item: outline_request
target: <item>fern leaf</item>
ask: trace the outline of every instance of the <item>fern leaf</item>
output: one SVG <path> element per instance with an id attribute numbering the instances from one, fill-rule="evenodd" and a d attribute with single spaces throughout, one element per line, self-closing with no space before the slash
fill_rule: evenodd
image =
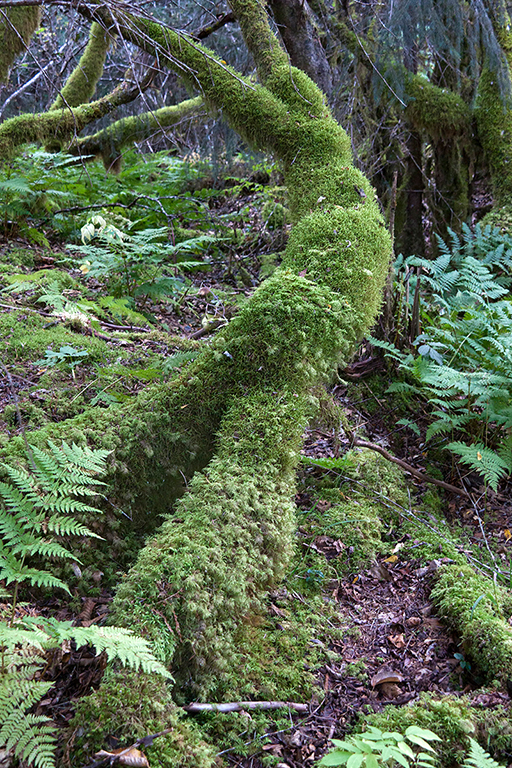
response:
<path id="1" fill-rule="evenodd" d="M 470 746 L 470 751 L 463 764 L 463 768 L 502 768 L 478 743 L 469 736 Z"/>
<path id="2" fill-rule="evenodd" d="M 498 482 L 511 471 L 509 464 L 494 451 L 486 446 L 482 443 L 475 443 L 470 445 L 457 441 L 447 444 L 446 448 L 459 456 L 461 461 L 466 464 L 473 470 L 480 474 L 490 486 L 493 490 L 497 491 Z"/>

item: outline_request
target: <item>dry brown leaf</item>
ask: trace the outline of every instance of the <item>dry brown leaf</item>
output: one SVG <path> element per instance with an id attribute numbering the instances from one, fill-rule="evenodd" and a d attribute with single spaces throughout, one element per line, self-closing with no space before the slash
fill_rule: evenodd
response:
<path id="1" fill-rule="evenodd" d="M 389 641 L 397 648 L 401 648 L 405 647 L 406 642 L 405 644 L 404 633 L 399 633 L 401 634 L 392 635 L 388 636 Z"/>
<path id="2" fill-rule="evenodd" d="M 381 685 L 381 691 L 384 696 L 388 699 L 392 699 L 396 698 L 401 695 L 402 691 L 396 683 L 386 682 Z"/>
<path id="3" fill-rule="evenodd" d="M 393 574 L 381 563 L 379 563 L 374 566 L 368 570 L 368 574 L 374 578 L 378 580 L 389 581 L 393 581 Z"/>
<path id="4" fill-rule="evenodd" d="M 425 618 L 424 621 L 424 625 L 432 629 L 439 629 L 443 628 L 443 624 L 442 623 L 439 619 L 435 618 Z"/>
<path id="5" fill-rule="evenodd" d="M 422 619 L 421 618 L 416 616 L 412 616 L 405 621 L 406 625 L 412 627 L 418 626 L 422 623 Z"/>
<path id="6" fill-rule="evenodd" d="M 131 748 L 119 749 L 109 752 L 105 750 L 101 750 L 95 754 L 95 758 L 113 758 L 115 764 L 130 766 L 137 768 L 150 768 L 150 765 L 145 755 L 139 750 L 132 746 Z"/>

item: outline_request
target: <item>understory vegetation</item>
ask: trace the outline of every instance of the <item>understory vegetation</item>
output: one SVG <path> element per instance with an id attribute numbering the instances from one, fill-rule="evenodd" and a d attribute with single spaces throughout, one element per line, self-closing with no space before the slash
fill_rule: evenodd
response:
<path id="1" fill-rule="evenodd" d="M 100 3 L 22 5 L 23 0 L 0 0 L 0 465 L 0 765 L 6 768 L 98 768 L 107 764 L 170 768 L 312 768 L 336 764 L 354 768 L 502 768 L 512 765 L 512 263 L 510 150 L 512 145 L 512 7 L 503 0 L 367 0 L 201 0 L 168 4 Z"/>
<path id="2" fill-rule="evenodd" d="M 377 583 L 409 563 L 428 574 L 435 609 L 459 642 L 452 662 L 476 692 L 480 684 L 498 690 L 512 679 L 510 560 L 505 548 L 511 532 L 494 529 L 477 544 L 467 520 L 446 522 L 443 497 L 432 491 L 417 497 L 402 470 L 369 449 L 349 448 L 350 409 L 323 390 L 314 390 L 305 411 L 319 410 L 319 428 L 331 436 L 328 449 L 304 450 L 298 478 L 298 509 L 286 511 L 298 537 L 282 583 L 262 602 L 245 602 L 246 620 L 235 628 L 229 657 L 217 652 L 218 630 L 208 638 L 199 687 L 175 660 L 187 614 L 145 608 L 153 590 L 158 605 L 159 579 L 151 573 L 156 545 L 177 553 L 166 569 L 176 573 L 187 558 L 203 558 L 195 532 L 201 512 L 188 512 L 184 528 L 179 505 L 167 514 L 165 537 L 151 544 L 151 520 L 133 513 L 107 449 L 93 450 L 64 442 L 72 439 L 84 445 L 84 426 L 108 423 L 108 414 L 156 394 L 163 386 L 184 375 L 216 332 L 246 305 L 248 293 L 280 263 L 288 219 L 270 224 L 269 203 L 287 206 L 277 170 L 267 165 L 265 183 L 249 182 L 256 169 L 240 157 L 237 177 L 228 174 L 214 184 L 208 168 L 159 155 L 132 159 L 130 208 L 126 212 L 124 187 L 94 166 L 78 167 L 65 156 L 36 153 L 36 162 L 61 194 L 30 207 L 25 187 L 10 186 L 10 204 L 19 212 L 1 252 L 4 401 L 2 407 L 3 498 L 1 572 L 5 589 L 1 635 L 5 748 L 32 764 L 50 767 L 71 732 L 76 758 L 85 764 L 95 750 L 108 750 L 109 733 L 122 746 L 170 728 L 145 748 L 149 759 L 208 766 L 216 753 L 259 755 L 263 765 L 278 761 L 271 732 L 290 729 L 289 717 L 254 710 L 248 732 L 240 712 L 198 714 L 194 725 L 181 708 L 193 701 L 322 701 L 328 692 L 319 685 L 319 671 L 337 665 L 338 651 L 354 633 L 354 626 L 332 596 L 334 587 L 376 568 Z M 470 489 L 482 482 L 473 516 L 481 525 L 510 469 L 509 287 L 512 240 L 495 228 L 478 226 L 439 244 L 437 259 L 398 258 L 394 272 L 392 329 L 385 340 L 372 339 L 374 355 L 382 348 L 388 360 L 388 390 L 400 434 L 422 442 L 429 471 Z M 457 695 L 456 670 L 448 697 L 429 694 L 410 707 L 385 706 L 379 714 L 361 716 L 362 736 L 336 742 L 321 764 L 339 766 L 358 753 L 361 765 L 387 764 L 399 754 L 412 765 L 457 765 L 456 759 L 506 759 L 512 750 L 507 710 L 480 711 L 469 694 Z M 140 669 L 136 672 L 106 670 L 102 687 L 77 701 L 75 718 L 59 731 L 51 724 L 53 681 L 40 664 L 51 657 L 53 673 L 64 664 L 61 648 L 70 642 L 76 654 L 87 643 L 113 661 L 116 656 Z M 80 606 L 103 598 L 135 562 L 135 570 L 117 590 L 108 625 L 72 626 Z M 443 739 L 431 759 L 408 751 L 406 737 L 432 733 Z M 145 194 L 145 179 L 167 179 L 171 173 L 174 194 L 160 204 Z M 233 551 L 242 532 L 234 512 L 213 551 L 225 546 Z M 190 610 L 209 615 L 195 584 L 183 582 Z M 366 662 L 345 664 L 347 678 L 368 681 Z M 136 605 L 137 626 L 123 624 L 122 605 L 127 601 Z M 139 711 L 140 701 L 152 691 L 162 708 Z M 154 669 L 169 674 L 161 663 L 171 667 L 174 689 L 155 678 Z M 53 229 L 52 212 L 65 194 L 67 210 Z M 150 535 L 145 562 L 140 559 L 141 534 Z M 217 469 L 203 479 L 218 493 Z M 290 417 L 296 420 L 300 404 L 292 393 Z M 362 385 L 349 384 L 350 400 L 356 401 Z M 86 505 L 80 497 L 93 493 L 99 508 Z M 9 178 L 27 159 L 21 157 L 4 174 Z M 242 451 L 245 437 L 239 430 L 233 450 Z M 112 201 L 89 212 L 97 197 Z M 130 633 L 143 626 L 144 641 Z M 416 337 L 410 338 L 409 324 L 416 322 Z M 364 739 L 375 745 L 367 754 Z M 112 712 L 123 712 L 118 725 Z"/>

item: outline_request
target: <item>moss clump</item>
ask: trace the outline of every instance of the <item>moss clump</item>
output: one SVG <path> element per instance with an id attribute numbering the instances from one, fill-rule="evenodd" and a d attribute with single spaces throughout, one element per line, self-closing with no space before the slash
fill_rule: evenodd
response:
<path id="1" fill-rule="evenodd" d="M 271 200 L 267 200 L 262 209 L 262 217 L 267 227 L 272 230 L 281 228 L 289 223 L 289 211 L 285 206 L 278 202 Z"/>
<path id="2" fill-rule="evenodd" d="M 25 51 L 35 30 L 39 27 L 41 16 L 41 8 L 37 6 L 24 6 L 4 9 L 0 22 L 0 83 L 7 81 L 10 68 L 17 56 Z"/>
<path id="3" fill-rule="evenodd" d="M 70 724 L 70 740 L 73 744 L 73 764 L 83 764 L 91 760 L 93 753 L 110 742 L 125 748 L 139 738 L 171 728 L 171 733 L 156 738 L 152 746 L 143 750 L 152 764 L 157 764 L 166 768 L 210 768 L 217 764 L 213 750 L 203 742 L 193 722 L 186 723 L 173 704 L 169 689 L 164 681 L 140 672 L 119 671 L 106 673 L 101 688 L 78 703 L 74 720 Z"/>
<path id="4" fill-rule="evenodd" d="M 34 313 L 21 310 L 0 315 L 0 350 L 4 356 L 4 360 L 14 363 L 18 360 L 28 360 L 34 362 L 44 357 L 45 350 L 49 347 L 56 350 L 65 345 L 70 345 L 77 349 L 84 349 L 89 353 L 85 362 L 105 362 L 114 355 L 119 356 L 119 350 L 111 350 L 104 341 L 95 337 L 76 333 L 62 325 L 45 327 L 47 319 Z M 126 353 L 121 353 L 121 357 L 127 357 Z"/>
<path id="5" fill-rule="evenodd" d="M 508 234 L 512 233 L 512 205 L 505 203 L 504 205 L 498 206 L 494 206 L 492 210 L 483 217 L 482 222 L 482 226 L 490 225 L 490 226 L 499 228 L 504 233 Z"/>
<path id="6" fill-rule="evenodd" d="M 468 735 L 475 735 L 475 729 L 472 714 L 466 700 L 448 696 L 438 699 L 429 694 L 422 694 L 419 701 L 413 705 L 402 707 L 386 706 L 382 712 L 364 717 L 364 724 L 376 726 L 384 731 L 396 731 L 402 733 L 410 726 L 414 725 L 431 730 L 439 736 L 443 741 L 433 744 L 439 756 L 441 768 L 459 768 L 463 761 L 469 746 Z"/>
<path id="7" fill-rule="evenodd" d="M 21 266 L 31 268 L 34 266 L 34 250 L 32 249 L 7 247 L 5 250 L 1 249 L 0 252 L 0 263 L 3 267 L 4 265 L 9 267 L 11 273 L 16 266 Z"/>
<path id="8" fill-rule="evenodd" d="M 432 85 L 427 78 L 420 75 L 408 76 L 406 84 L 406 94 L 408 102 L 405 112 L 406 118 L 411 122 L 415 129 L 425 129 L 436 142 L 440 139 L 449 140 L 456 135 L 470 136 L 471 128 L 471 110 L 458 93 Z"/>
<path id="9" fill-rule="evenodd" d="M 443 567 L 440 571 L 438 580 L 432 592 L 432 598 L 442 616 L 448 624 L 461 638 L 465 652 L 471 660 L 476 670 L 483 676 L 486 681 L 499 680 L 504 683 L 512 679 L 512 630 L 503 612 L 504 601 L 510 603 L 505 589 L 496 585 L 490 580 L 478 574 L 467 565 L 451 565 Z"/>

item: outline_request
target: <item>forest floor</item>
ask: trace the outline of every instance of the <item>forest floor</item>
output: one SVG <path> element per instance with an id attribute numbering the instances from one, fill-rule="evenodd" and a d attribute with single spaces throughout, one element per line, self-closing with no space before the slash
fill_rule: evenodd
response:
<path id="1" fill-rule="evenodd" d="M 267 230 L 265 243 L 255 238 L 248 249 L 206 271 L 193 273 L 187 293 L 177 301 L 145 302 L 153 322 L 144 324 L 140 306 L 138 324 L 113 309 L 91 320 L 84 303 L 96 301 L 104 289 L 100 282 L 88 279 L 60 245 L 49 250 L 14 237 L 0 241 L 0 362 L 0 442 L 25 432 L 30 443 L 30 430 L 74 416 L 90 407 L 106 408 L 129 399 L 152 381 L 170 379 L 183 363 L 180 355 L 196 352 L 226 322 L 259 282 L 262 244 L 268 255 L 283 245 L 285 234 Z M 360 715 L 381 711 L 388 705 L 406 706 L 424 693 L 467 695 L 473 707 L 511 709 L 507 691 L 485 689 L 464 657 L 459 638 L 449 632 L 429 599 L 432 579 L 437 569 L 448 560 L 441 550 L 435 559 L 414 558 L 411 547 L 406 558 L 400 553 L 406 539 L 399 527 L 388 529 L 376 559 L 351 569 L 342 536 L 312 533 L 298 525 L 297 550 L 312 549 L 329 563 L 343 558 L 345 565 L 337 578 L 314 571 L 315 591 L 339 614 L 339 625 L 352 628 L 340 638 L 331 640 L 322 663 L 313 670 L 314 692 L 306 715 L 290 714 L 289 725 L 251 737 L 250 713 L 246 711 L 248 756 L 240 756 L 238 747 L 224 746 L 221 754 L 230 766 L 261 768 L 272 755 L 281 768 L 311 766 L 327 751 L 329 739 L 351 730 Z M 397 424 L 396 404 L 385 396 L 387 373 L 384 365 L 372 358 L 370 348 L 362 347 L 360 355 L 329 394 L 359 436 L 390 450 L 417 469 L 424 469 L 426 460 L 420 439 Z M 512 503 L 506 487 L 498 495 L 482 488 L 474 476 L 463 479 L 472 497 L 443 494 L 440 503 L 448 521 L 464 528 L 464 545 L 476 558 L 485 549 L 501 562 L 508 560 L 512 542 Z M 69 722 L 77 698 L 99 683 L 105 662 L 86 649 L 69 648 L 55 660 L 52 671 L 56 683 L 38 709 L 63 726 Z M 343 456 L 353 446 L 343 431 L 320 423 L 310 426 L 304 437 L 303 455 L 309 460 L 296 499 L 299 512 L 330 505 L 311 494 L 307 478 L 327 471 L 314 461 Z M 97 588 L 90 595 L 76 592 L 72 604 L 57 595 L 30 604 L 24 609 L 36 615 L 38 611 L 86 625 L 104 622 L 112 596 L 112 585 L 103 585 L 100 570 L 91 577 Z M 285 598 L 307 601 L 307 597 L 279 591 L 269 597 L 269 609 L 278 627 Z M 218 213 L 227 214 L 236 206 L 251 210 L 251 196 L 239 194 L 234 203 L 231 197 L 220 199 Z M 426 486 L 409 477 L 410 509 L 420 509 Z M 256 208 L 246 219 L 246 228 L 263 229 Z M 43 298 L 57 292 L 63 299 L 59 307 Z"/>

